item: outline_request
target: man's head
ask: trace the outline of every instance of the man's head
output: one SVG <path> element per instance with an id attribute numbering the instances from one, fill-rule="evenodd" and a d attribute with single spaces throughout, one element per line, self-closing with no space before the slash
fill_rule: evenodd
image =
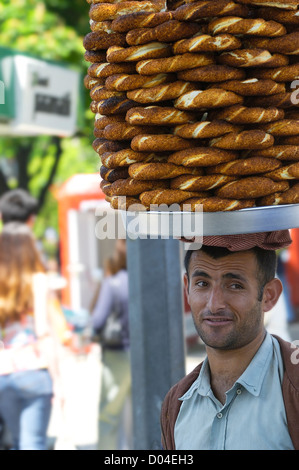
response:
<path id="1" fill-rule="evenodd" d="M 266 250 L 256 247 L 246 250 L 232 252 L 224 247 L 204 246 L 199 250 L 192 250 L 186 254 L 185 262 L 186 272 L 184 279 L 186 293 L 191 309 L 195 326 L 204 343 L 212 348 L 227 350 L 241 347 L 264 335 L 264 312 L 271 310 L 276 303 L 282 291 L 281 282 L 275 277 L 276 263 L 276 255 L 274 250 Z"/>
<path id="2" fill-rule="evenodd" d="M 17 189 L 6 192 L 0 199 L 0 213 L 3 224 L 11 222 L 30 223 L 31 219 L 37 214 L 38 207 L 38 203 L 36 199 L 29 194 L 26 190 L 20 189 Z"/>
<path id="3" fill-rule="evenodd" d="M 258 297 L 261 301 L 264 286 L 272 279 L 275 277 L 277 265 L 277 256 L 275 250 L 265 250 L 258 247 L 254 247 L 250 250 L 254 255 L 256 259 L 257 267 L 257 277 L 259 284 L 259 295 Z M 201 249 L 201 252 L 205 253 L 212 258 L 216 260 L 223 257 L 231 255 L 233 253 L 227 247 L 222 247 L 203 245 Z M 187 276 L 189 281 L 189 265 L 193 250 L 188 250 L 185 257 L 184 263 Z"/>

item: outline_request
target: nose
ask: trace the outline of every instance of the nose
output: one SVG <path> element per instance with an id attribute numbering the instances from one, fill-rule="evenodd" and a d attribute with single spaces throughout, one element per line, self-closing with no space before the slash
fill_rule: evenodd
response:
<path id="1" fill-rule="evenodd" d="M 212 313 L 217 313 L 222 310 L 225 309 L 225 297 L 222 289 L 221 286 L 213 286 L 209 291 L 207 299 L 207 304 L 206 306 L 208 310 Z"/>

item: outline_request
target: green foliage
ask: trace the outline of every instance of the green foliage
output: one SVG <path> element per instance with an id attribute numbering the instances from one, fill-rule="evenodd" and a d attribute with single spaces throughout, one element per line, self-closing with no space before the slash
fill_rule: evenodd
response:
<path id="1" fill-rule="evenodd" d="M 87 90 L 85 90 L 85 105 L 83 126 L 76 137 L 62 139 L 46 136 L 24 138 L 0 137 L 0 194 L 9 188 L 17 186 L 27 189 L 40 200 L 40 211 L 36 226 L 36 232 L 38 236 L 42 235 L 47 226 L 51 226 L 57 229 L 57 204 L 52 193 L 51 187 L 57 187 L 76 172 L 85 173 L 96 172 L 98 168 L 98 158 L 91 146 L 93 139 L 93 115 L 88 109 L 90 99 Z M 89 64 L 84 61 L 83 37 L 90 31 L 88 14 L 89 6 L 85 0 L 0 0 L 0 45 L 32 54 L 42 59 L 60 61 L 70 64 L 80 71 L 83 78 Z M 17 169 L 16 174 L 3 173 L 3 160 L 14 162 Z"/>
<path id="2" fill-rule="evenodd" d="M 80 2 L 81 9 L 79 12 L 79 2 L 77 2 L 77 7 L 74 11 L 74 15 L 69 14 L 74 0 L 65 2 L 50 0 L 43 1 L 37 0 L 2 0 L 0 7 L 1 28 L 0 29 L 0 45 L 5 46 L 12 47 L 21 51 L 29 52 L 45 59 L 58 60 L 66 60 L 77 65 L 82 63 L 83 51 L 82 36 L 88 32 L 88 10 L 85 2 Z M 77 21 L 82 24 L 79 33 L 76 28 Z"/>

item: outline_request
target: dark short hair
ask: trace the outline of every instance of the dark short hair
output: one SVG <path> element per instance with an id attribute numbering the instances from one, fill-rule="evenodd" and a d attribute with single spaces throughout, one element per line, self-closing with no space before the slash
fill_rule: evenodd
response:
<path id="1" fill-rule="evenodd" d="M 269 281 L 275 277 L 277 266 L 277 256 L 275 250 L 267 250 L 257 247 L 255 247 L 249 250 L 255 254 L 257 262 L 258 270 L 257 274 L 260 288 L 262 290 Z M 217 259 L 237 253 L 233 252 L 224 247 L 219 247 L 203 245 L 200 250 L 205 253 L 213 259 Z M 187 275 L 189 279 L 188 271 L 191 257 L 195 250 L 188 250 L 185 256 L 184 264 Z"/>
<path id="2" fill-rule="evenodd" d="M 0 211 L 2 220 L 4 224 L 11 222 L 20 222 L 24 223 L 28 221 L 29 217 L 36 214 L 38 210 L 38 202 L 30 193 L 23 189 L 16 189 L 6 192 L 0 199 Z"/>

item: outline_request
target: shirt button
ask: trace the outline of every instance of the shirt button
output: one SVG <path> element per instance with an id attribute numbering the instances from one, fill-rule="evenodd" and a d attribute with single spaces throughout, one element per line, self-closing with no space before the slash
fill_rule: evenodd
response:
<path id="1" fill-rule="evenodd" d="M 242 393 L 241 389 L 237 389 L 236 393 L 239 395 Z"/>
<path id="2" fill-rule="evenodd" d="M 221 414 L 223 413 L 218 412 L 220 413 L 216 413 L 218 414 L 216 415 L 218 419 L 221 419 L 223 415 Z"/>

